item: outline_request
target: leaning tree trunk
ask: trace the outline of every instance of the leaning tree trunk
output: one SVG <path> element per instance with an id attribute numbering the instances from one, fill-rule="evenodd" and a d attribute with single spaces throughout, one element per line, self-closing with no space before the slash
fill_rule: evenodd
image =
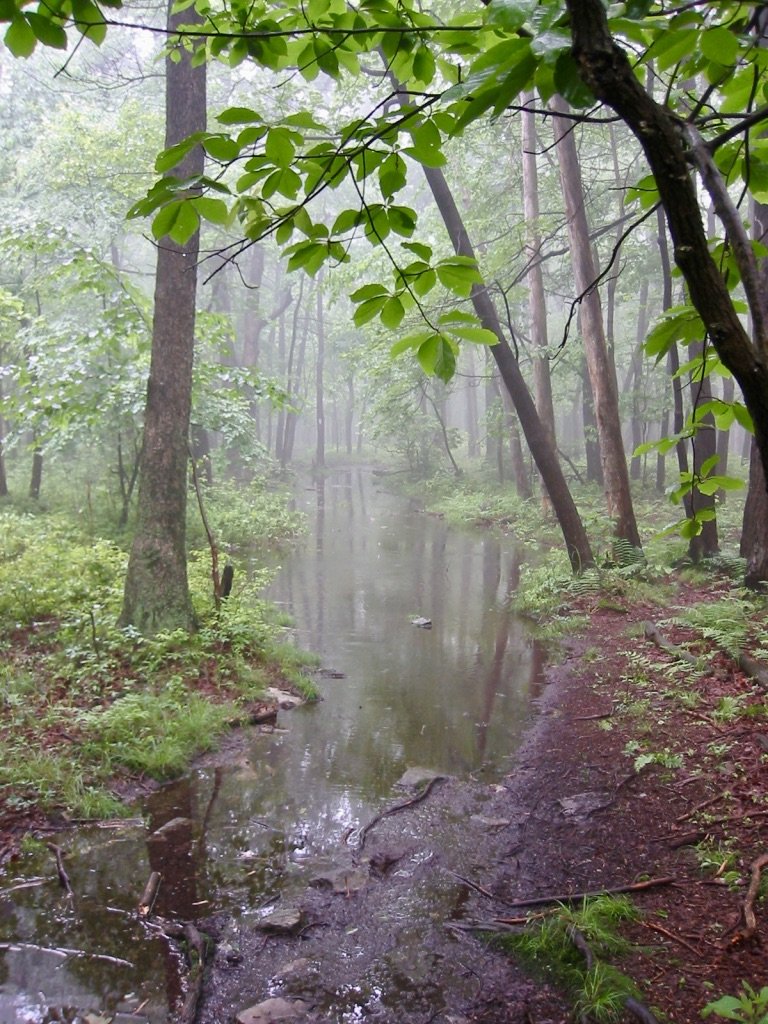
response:
<path id="1" fill-rule="evenodd" d="M 191 395 L 195 322 L 196 270 L 199 248 L 199 232 L 183 246 L 166 237 L 159 242 L 156 273 L 152 348 L 145 417 L 143 454 L 140 474 L 137 525 L 129 561 L 120 624 L 150 635 L 165 630 L 194 629 L 195 618 L 187 582 L 185 531 Z M 204 130 L 206 122 L 206 64 L 193 67 L 190 53 L 180 46 L 166 60 L 166 148 L 174 145 L 194 132 Z M 197 145 L 173 171 L 184 179 L 204 172 L 203 148 Z M 171 33 L 181 25 L 202 21 L 193 8 L 175 13 L 172 1 L 169 6 L 168 26 Z"/>
<path id="2" fill-rule="evenodd" d="M 475 311 L 483 326 L 494 333 L 499 340 L 490 349 L 516 410 L 531 453 L 548 492 L 563 535 L 572 567 L 576 572 L 595 563 L 586 532 L 560 466 L 555 449 L 548 437 L 515 357 L 505 337 L 496 310 L 485 286 L 474 285 L 471 297 Z M 450 189 L 441 170 L 425 166 L 423 170 L 455 250 L 458 254 L 475 259 L 475 253 Z"/>
<path id="3" fill-rule="evenodd" d="M 641 542 L 632 504 L 628 471 L 622 438 L 615 371 L 606 340 L 599 294 L 596 283 L 597 274 L 592 252 L 580 166 L 570 119 L 565 116 L 554 117 L 554 130 L 567 222 L 575 284 L 581 299 L 580 322 L 593 396 L 608 512 L 614 524 L 615 536 L 641 548 Z M 570 111 L 562 97 L 556 96 L 550 101 L 553 109 L 563 115 Z"/>

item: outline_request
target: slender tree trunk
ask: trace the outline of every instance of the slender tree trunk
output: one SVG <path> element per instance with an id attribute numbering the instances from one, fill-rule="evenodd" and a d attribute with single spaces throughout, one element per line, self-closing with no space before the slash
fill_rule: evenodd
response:
<path id="1" fill-rule="evenodd" d="M 491 352 L 515 407 L 530 450 L 553 504 L 573 569 L 578 571 L 595 563 L 586 532 L 562 472 L 554 446 L 550 442 L 513 353 L 504 335 L 496 310 L 485 286 L 474 285 L 472 291 L 472 301 L 477 315 L 484 327 L 492 331 L 498 339 L 498 344 L 491 346 Z M 451 192 L 441 170 L 424 166 L 423 169 L 455 250 L 457 254 L 475 258 L 475 253 Z"/>
<path id="2" fill-rule="evenodd" d="M 727 475 L 728 471 L 731 433 L 730 428 L 718 431 L 717 438 L 717 452 L 718 456 L 717 473 L 721 475 Z M 722 398 L 725 403 L 733 403 L 735 394 L 735 383 L 732 377 L 723 378 L 722 389 Z M 721 488 L 718 492 L 718 500 L 723 504 L 727 499 L 727 491 Z"/>
<path id="3" fill-rule="evenodd" d="M 615 373 L 606 342 L 599 293 L 595 284 L 597 275 L 593 257 L 586 214 L 580 166 L 571 123 L 567 117 L 555 117 L 554 124 L 562 190 L 565 203 L 575 284 L 581 298 L 580 321 L 594 400 L 609 517 L 614 521 L 614 535 L 640 548 L 641 542 L 632 504 L 625 453 L 623 448 Z M 558 95 L 551 100 L 552 107 L 561 113 L 568 113 L 569 107 Z"/>
<path id="4" fill-rule="evenodd" d="M 556 446 L 555 422 L 548 351 L 548 339 L 546 305 L 541 259 L 542 240 L 539 223 L 540 219 L 537 160 L 536 115 L 527 106 L 533 104 L 534 97 L 532 92 L 526 92 L 523 96 L 524 108 L 521 113 L 522 131 L 522 163 L 524 215 L 526 231 L 525 256 L 529 268 L 527 276 L 529 309 L 531 325 L 534 390 L 537 410 L 551 445 Z"/>
<path id="5" fill-rule="evenodd" d="M 634 454 L 637 448 L 645 439 L 643 435 L 644 417 L 642 413 L 641 400 L 643 365 L 643 349 L 648 327 L 648 276 L 642 279 L 638 311 L 638 320 L 635 349 L 632 356 L 629 372 L 623 390 L 625 394 L 629 392 L 631 396 L 631 427 L 632 453 L 630 465 L 630 478 L 636 480 L 640 479 L 642 472 L 641 458 Z"/>
<path id="6" fill-rule="evenodd" d="M 521 499 L 528 499 L 532 496 L 530 479 L 528 474 L 523 452 L 517 418 L 511 398 L 505 390 L 504 400 L 507 434 L 510 440 L 511 463 L 516 492 Z"/>
<path id="7" fill-rule="evenodd" d="M 587 474 L 587 480 L 600 485 L 604 485 L 603 467 L 600 455 L 600 449 L 594 399 L 586 359 L 582 358 L 581 363 L 582 397 L 582 418 Z"/>
<path id="8" fill-rule="evenodd" d="M 36 443 L 36 436 L 33 441 L 34 445 L 33 452 L 29 491 L 29 496 L 31 499 L 38 500 L 40 496 L 43 470 L 43 454 L 41 449 Z"/>
<path id="9" fill-rule="evenodd" d="M 133 626 L 146 635 L 173 629 L 192 630 L 196 623 L 188 587 L 185 532 L 191 395 L 195 324 L 196 270 L 199 248 L 198 232 L 182 247 L 166 236 L 159 242 L 155 286 L 152 350 L 146 405 L 143 452 L 140 475 L 137 526 L 129 561 L 120 626 Z M 174 145 L 194 132 L 206 129 L 206 63 L 193 67 L 190 53 L 180 46 L 166 60 L 166 148 Z M 174 170 L 179 177 L 186 178 L 204 172 L 204 152 L 197 145 Z M 168 26 L 171 33 L 182 24 L 200 23 L 203 19 L 191 8 L 176 13 L 169 3 Z"/>
<path id="10" fill-rule="evenodd" d="M 475 377 L 475 356 L 472 346 L 468 346 L 466 352 L 467 375 L 465 389 L 465 422 L 467 433 L 467 454 L 470 459 L 476 458 L 478 454 L 478 428 L 479 420 L 477 394 L 477 381 Z"/>
<path id="11" fill-rule="evenodd" d="M 316 471 L 321 471 L 325 465 L 325 425 L 324 402 L 325 328 L 322 283 L 322 276 L 318 281 L 316 300 L 317 334 L 317 352 L 315 382 L 315 404 L 316 438 L 315 465 Z M 347 449 L 350 454 L 353 446 L 351 436 L 353 408 L 353 380 L 350 376 L 348 397 L 349 407 L 346 413 L 346 438 Z"/>
<path id="12" fill-rule="evenodd" d="M 657 214 L 657 241 L 662 270 L 662 313 L 671 308 L 672 304 L 672 293 L 673 289 L 671 267 L 665 222 L 663 212 L 658 209 Z M 657 493 L 664 493 L 665 485 L 666 454 L 659 453 L 657 457 L 656 484 Z M 672 377 L 672 353 L 670 352 L 667 361 L 668 375 L 672 381 L 674 415 L 677 416 L 677 397 L 675 381 Z M 669 432 L 669 411 L 666 401 L 661 424 L 661 437 L 666 437 Z M 678 460 L 680 451 L 685 452 L 684 446 L 678 445 Z"/>
<path id="13" fill-rule="evenodd" d="M 694 480 L 699 478 L 704 463 L 716 454 L 716 433 L 714 416 L 710 411 L 699 422 L 699 427 L 692 441 L 693 469 Z M 703 521 L 701 532 L 689 541 L 689 555 L 695 563 L 720 551 L 716 518 Z M 710 401 L 712 396 L 710 378 L 701 370 L 690 376 L 691 396 L 693 408 Z M 709 510 L 714 513 L 716 509 L 715 495 L 704 494 L 694 485 L 692 493 L 692 508 L 694 512 Z M 704 346 L 700 344 L 695 347 L 691 346 L 690 354 L 693 358 L 698 352 L 703 358 Z"/>

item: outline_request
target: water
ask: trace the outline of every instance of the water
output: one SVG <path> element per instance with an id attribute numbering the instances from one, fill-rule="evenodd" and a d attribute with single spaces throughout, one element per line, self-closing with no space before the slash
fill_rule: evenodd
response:
<path id="1" fill-rule="evenodd" d="M 146 800 L 140 820 L 107 828 L 86 828 L 60 837 L 75 897 L 67 897 L 56 880 L 53 856 L 27 858 L 0 886 L 0 945 L 0 988 L 0 1024 L 136 1022 L 147 1024 L 163 1021 L 179 997 L 183 968 L 167 941 L 137 919 L 134 911 L 151 869 L 163 873 L 156 913 L 185 921 L 223 910 L 252 922 L 274 901 L 300 894 L 317 870 L 333 864 L 348 835 L 395 798 L 392 785 L 411 766 L 490 781 L 501 776 L 515 749 L 541 678 L 541 652 L 508 604 L 519 577 L 521 553 L 514 540 L 451 528 L 382 489 L 369 469 L 335 471 L 325 482 L 299 491 L 296 504 L 309 514 L 310 535 L 295 551 L 281 554 L 282 567 L 268 595 L 294 617 L 296 644 L 319 654 L 326 672 L 318 678 L 323 701 L 280 715 L 278 730 L 267 735 L 255 731 L 232 763 L 197 770 Z M 430 630 L 412 624 L 417 617 L 432 621 Z"/>

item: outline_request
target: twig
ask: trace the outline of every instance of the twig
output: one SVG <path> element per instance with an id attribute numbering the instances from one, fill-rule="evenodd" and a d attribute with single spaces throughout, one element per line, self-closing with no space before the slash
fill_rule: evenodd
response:
<path id="1" fill-rule="evenodd" d="M 586 721 L 607 719 L 613 717 L 613 708 L 611 711 L 581 716 L 576 716 L 570 719 L 572 721 Z"/>
<path id="2" fill-rule="evenodd" d="M 681 937 L 668 930 L 662 926 L 655 923 L 647 921 L 643 923 L 645 927 L 661 934 L 684 947 L 697 957 L 703 959 L 703 954 L 691 944 Z"/>
<path id="3" fill-rule="evenodd" d="M 675 819 L 678 823 L 686 821 L 702 810 L 714 804 L 724 798 L 727 794 L 723 792 L 697 805 L 689 811 Z"/>
<path id="4" fill-rule="evenodd" d="M 465 877 L 449 869 L 444 868 L 445 872 L 458 880 L 468 887 L 489 899 L 496 901 L 498 897 L 488 890 L 477 884 Z"/>
<path id="5" fill-rule="evenodd" d="M 111 955 L 95 953 L 76 949 L 61 947 L 47 947 L 32 943 L 16 942 L 0 943 L 0 951 L 20 951 L 24 949 L 30 949 L 58 956 L 63 958 L 69 956 L 96 960 L 133 968 L 135 965 L 131 962 Z"/>
<path id="6" fill-rule="evenodd" d="M 140 917 L 147 918 L 151 915 L 162 878 L 161 872 L 152 871 L 147 882 L 137 907 L 137 912 Z"/>
<path id="7" fill-rule="evenodd" d="M 518 907 L 540 906 L 555 902 L 567 904 L 581 900 L 594 898 L 599 896 L 635 892 L 674 883 L 677 879 L 673 876 L 665 876 L 596 891 L 589 891 L 563 895 L 555 895 L 522 900 L 503 900 L 507 905 Z"/>
<path id="8" fill-rule="evenodd" d="M 69 877 L 64 867 L 63 860 L 63 854 L 61 848 L 55 844 L 47 842 L 46 846 L 53 852 L 55 857 L 58 877 L 61 885 L 64 889 L 69 897 L 74 897 L 74 894 Z"/>
<path id="9" fill-rule="evenodd" d="M 757 931 L 757 921 L 754 907 L 761 881 L 761 873 L 764 867 L 768 866 L 768 853 L 764 853 L 753 861 L 751 867 L 751 879 L 741 909 L 741 914 L 744 926 L 737 931 L 733 937 L 730 944 L 745 942 L 753 937 Z"/>
<path id="10" fill-rule="evenodd" d="M 382 819 L 399 811 L 413 806 L 424 800 L 428 795 L 437 782 L 441 781 L 445 777 L 441 776 L 436 776 L 428 782 L 422 790 L 414 797 L 408 800 L 396 804 L 377 815 L 360 830 L 357 843 L 357 852 L 360 853 L 363 849 L 368 832 Z"/>

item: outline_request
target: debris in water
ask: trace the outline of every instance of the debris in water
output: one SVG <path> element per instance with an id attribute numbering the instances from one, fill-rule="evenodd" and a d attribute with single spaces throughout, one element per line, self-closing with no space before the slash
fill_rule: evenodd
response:
<path id="1" fill-rule="evenodd" d="M 411 622 L 411 624 L 419 628 L 428 629 L 432 629 L 432 620 L 421 616 L 414 618 Z"/>

